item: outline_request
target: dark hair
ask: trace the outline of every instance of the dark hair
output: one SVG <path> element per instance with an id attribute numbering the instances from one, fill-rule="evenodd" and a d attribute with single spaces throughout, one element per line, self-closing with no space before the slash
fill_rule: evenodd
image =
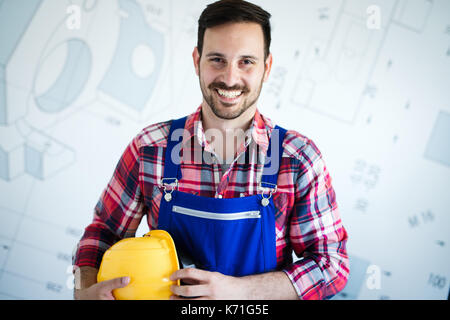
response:
<path id="1" fill-rule="evenodd" d="M 206 29 L 232 22 L 236 23 L 243 22 L 253 22 L 261 25 L 265 41 L 265 57 L 266 59 L 270 52 L 271 36 L 271 27 L 270 22 L 271 14 L 256 5 L 243 0 L 221 0 L 208 5 L 201 15 L 198 22 L 198 41 L 197 45 L 200 56 L 202 55 L 204 36 Z"/>

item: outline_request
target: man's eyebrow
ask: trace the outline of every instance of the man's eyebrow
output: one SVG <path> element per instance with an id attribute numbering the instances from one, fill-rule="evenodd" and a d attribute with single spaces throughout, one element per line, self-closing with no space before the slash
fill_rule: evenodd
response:
<path id="1" fill-rule="evenodd" d="M 258 58 L 254 56 L 250 55 L 245 55 L 241 56 L 241 58 L 246 59 L 258 60 Z"/>
<path id="2" fill-rule="evenodd" d="M 225 57 L 225 55 L 220 53 L 214 52 L 210 52 L 212 53 L 209 53 L 205 56 L 207 57 L 211 57 L 216 56 L 221 57 Z"/>
<path id="3" fill-rule="evenodd" d="M 217 52 L 211 52 L 206 55 L 206 57 L 218 57 L 225 58 L 225 55 Z M 243 55 L 239 57 L 242 59 L 246 59 L 259 60 L 256 56 L 248 55 Z"/>

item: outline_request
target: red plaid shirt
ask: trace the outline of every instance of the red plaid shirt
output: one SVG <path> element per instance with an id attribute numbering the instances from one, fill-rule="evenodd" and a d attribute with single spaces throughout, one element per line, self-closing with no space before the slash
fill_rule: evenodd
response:
<path id="1" fill-rule="evenodd" d="M 330 177 L 319 150 L 310 139 L 294 131 L 288 131 L 283 144 L 284 152 L 279 172 L 277 192 L 273 196 L 276 209 L 276 241 L 277 269 L 285 271 L 301 299 L 322 299 L 331 297 L 344 288 L 349 274 L 349 263 L 346 249 L 347 233 L 343 227 Z M 105 251 L 118 240 L 134 236 L 142 218 L 146 218 L 150 230 L 157 228 L 159 209 L 162 193 L 160 182 L 164 170 L 164 158 L 171 121 L 151 125 L 144 129 L 133 139 L 124 152 L 111 179 L 96 206 L 92 223 L 86 227 L 73 258 L 74 267 L 90 266 L 98 268 Z M 234 161 L 222 177 L 221 162 L 215 161 L 210 164 L 190 163 L 181 163 L 182 177 L 179 183 L 179 190 L 205 197 L 215 197 L 230 198 L 254 195 L 263 192 L 257 187 L 260 180 L 271 131 L 274 127 L 273 122 L 256 111 L 249 137 L 240 148 Z M 190 135 L 183 137 L 183 145 L 188 139 L 192 148 L 196 145 L 206 152 L 214 153 L 206 139 L 201 120 L 201 106 L 187 118 L 185 128 Z M 257 143 L 257 148 L 251 147 L 250 143 Z M 292 252 L 298 257 L 294 263 Z M 241 157 L 245 157 L 245 161 L 236 161 Z"/>

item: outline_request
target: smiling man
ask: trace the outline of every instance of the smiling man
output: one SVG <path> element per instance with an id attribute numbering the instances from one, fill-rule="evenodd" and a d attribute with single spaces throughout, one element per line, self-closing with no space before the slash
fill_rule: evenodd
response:
<path id="1" fill-rule="evenodd" d="M 173 299 L 308 299 L 328 299 L 344 288 L 349 274 L 348 256 L 346 250 L 347 234 L 340 217 L 330 176 L 320 152 L 312 140 L 293 130 L 285 130 L 258 112 L 257 103 L 264 83 L 268 78 L 272 67 L 270 14 L 258 6 L 242 0 L 222 0 L 209 5 L 203 12 L 199 20 L 198 44 L 193 53 L 193 60 L 203 96 L 203 103 L 194 113 L 181 119 L 150 125 L 135 137 L 127 147 L 97 205 L 92 223 L 87 227 L 74 256 L 77 281 L 81 286 L 74 291 L 76 299 L 115 299 L 111 290 L 128 285 L 128 277 L 96 283 L 96 276 L 104 251 L 120 239 L 134 236 L 140 222 L 145 215 L 150 229 L 163 229 L 171 234 L 179 251 L 191 257 L 197 268 L 182 269 L 171 275 L 171 280 L 182 280 L 184 285 L 172 286 Z M 180 145 L 181 157 L 173 150 Z M 183 130 L 183 135 L 176 135 L 177 130 Z M 200 152 L 200 157 L 187 157 Z M 294 262 L 293 253 L 299 258 Z"/>
<path id="2" fill-rule="evenodd" d="M 200 80 L 200 85 L 205 103 L 218 119 L 233 120 L 242 116 L 244 112 L 254 115 L 257 101 L 261 91 L 263 83 L 269 75 L 272 59 L 270 54 L 266 57 L 264 46 L 264 37 L 261 31 L 261 26 L 255 23 L 235 23 L 216 26 L 208 29 L 204 32 L 204 41 L 194 51 L 193 56 L 197 74 Z M 200 50 L 204 59 L 201 59 Z"/>

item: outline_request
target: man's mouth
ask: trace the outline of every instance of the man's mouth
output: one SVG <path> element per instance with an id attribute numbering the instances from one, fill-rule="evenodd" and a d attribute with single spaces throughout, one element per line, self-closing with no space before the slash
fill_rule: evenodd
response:
<path id="1" fill-rule="evenodd" d="M 239 97 L 244 92 L 242 91 L 231 91 L 219 89 L 217 89 L 217 93 L 218 92 L 220 96 L 227 98 L 233 99 Z"/>
<path id="2" fill-rule="evenodd" d="M 251 91 L 245 86 L 240 86 L 236 85 L 231 87 L 226 86 L 226 84 L 219 82 L 213 82 L 207 88 L 216 93 L 217 97 L 222 104 L 226 106 L 230 106 L 235 105 L 240 102 L 243 97 Z"/>

